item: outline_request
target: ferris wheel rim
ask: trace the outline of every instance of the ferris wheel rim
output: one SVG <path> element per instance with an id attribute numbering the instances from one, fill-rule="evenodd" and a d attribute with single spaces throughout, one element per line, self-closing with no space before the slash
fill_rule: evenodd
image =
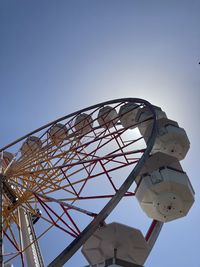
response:
<path id="1" fill-rule="evenodd" d="M 100 106 L 112 104 L 117 103 L 121 101 L 123 102 L 125 101 L 130 102 L 134 102 L 147 105 L 148 107 L 148 105 L 153 107 L 153 105 L 149 102 L 146 100 L 139 98 L 117 98 L 119 99 L 115 99 L 102 102 L 85 108 L 79 110 L 71 113 L 67 115 L 63 116 L 44 125 L 30 132 L 25 135 L 6 145 L 1 148 L 0 149 L 0 153 L 6 149 L 25 139 L 30 136 L 44 129 L 61 121 L 71 117 L 75 115 L 80 113 L 87 112 L 88 110 L 96 108 Z M 153 115 L 153 121 L 154 119 L 154 113 L 152 113 Z M 150 109 L 151 111 L 153 110 L 151 109 Z"/>

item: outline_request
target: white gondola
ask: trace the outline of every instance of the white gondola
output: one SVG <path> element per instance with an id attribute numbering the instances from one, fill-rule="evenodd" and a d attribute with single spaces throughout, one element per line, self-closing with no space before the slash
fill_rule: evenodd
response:
<path id="1" fill-rule="evenodd" d="M 20 150 L 21 150 L 22 157 L 23 156 L 28 156 L 34 153 L 36 153 L 41 150 L 42 146 L 42 142 L 39 137 L 33 136 L 29 136 L 23 144 Z"/>
<path id="2" fill-rule="evenodd" d="M 149 217 L 159 221 L 165 222 L 177 219 L 181 217 L 186 216 L 191 207 L 194 202 L 194 191 L 187 175 L 183 170 L 178 160 L 175 158 L 162 153 L 156 153 L 149 158 L 145 164 L 138 178 L 138 187 L 136 191 L 136 197 L 138 200 L 141 207 L 144 211 Z"/>
<path id="3" fill-rule="evenodd" d="M 3 151 L 2 154 L 3 152 L 3 156 L 1 160 L 1 164 L 2 164 L 1 166 L 4 171 L 8 166 L 14 157 L 15 156 L 11 153 L 7 151 Z"/>
<path id="4" fill-rule="evenodd" d="M 119 114 L 119 118 L 121 123 L 124 128 L 128 128 L 132 129 L 136 127 L 137 125 L 136 126 L 137 121 L 136 120 L 136 116 L 138 112 L 138 105 L 130 102 L 131 103 L 127 103 L 120 107 Z"/>
<path id="5" fill-rule="evenodd" d="M 177 158 L 179 160 L 180 160 L 184 159 L 190 147 L 190 143 L 186 133 L 184 129 L 179 127 L 177 122 L 169 120 L 170 119 L 159 119 L 157 122 L 157 126 L 158 132 L 156 140 L 154 146 L 151 153 L 162 152 Z M 147 141 L 151 132 L 151 126 L 148 126 L 144 135 L 145 142 L 146 141 Z"/>
<path id="6" fill-rule="evenodd" d="M 142 265 L 146 259 L 149 252 L 149 248 L 147 243 L 145 239 L 140 230 L 122 224 L 116 223 L 112 223 L 104 226 L 98 229 L 85 243 L 82 248 L 82 252 L 85 257 L 92 266 L 95 266 L 106 261 L 107 260 L 113 258 L 116 251 L 117 258 L 126 262 L 127 266 L 131 266 L 134 264 L 138 264 Z M 99 266 L 105 266 L 104 264 Z M 117 264 L 113 266 L 118 266 Z"/>
<path id="7" fill-rule="evenodd" d="M 85 135 L 92 131 L 92 119 L 91 115 L 85 114 L 87 113 L 83 113 L 79 115 L 78 115 L 75 120 L 74 127 L 76 131 L 80 134 Z"/>
<path id="8" fill-rule="evenodd" d="M 142 136 L 143 135 L 144 137 L 145 132 L 147 128 L 147 127 L 152 126 L 152 120 L 153 116 L 152 113 L 148 107 L 142 107 L 144 108 L 137 109 L 136 120 L 139 124 L 138 123 L 138 128 Z M 160 107 L 154 106 L 153 107 L 154 108 L 156 115 L 156 119 L 159 120 L 157 119 L 167 118 L 166 114 Z"/>
<path id="9" fill-rule="evenodd" d="M 49 133 L 50 138 L 53 144 L 57 145 L 58 147 L 63 141 L 68 139 L 68 131 L 66 125 L 59 123 L 58 123 L 54 125 L 50 128 Z"/>
<path id="10" fill-rule="evenodd" d="M 101 127 L 107 129 L 105 128 L 110 128 L 114 126 L 117 123 L 118 119 L 118 115 L 116 110 L 110 106 L 106 106 L 102 108 L 99 111 L 97 119 L 98 122 Z"/>

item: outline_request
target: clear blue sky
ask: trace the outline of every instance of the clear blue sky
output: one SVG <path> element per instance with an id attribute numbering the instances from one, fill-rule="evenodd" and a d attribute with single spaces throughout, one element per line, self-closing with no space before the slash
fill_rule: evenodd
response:
<path id="1" fill-rule="evenodd" d="M 36 0 L 32 1 L 20 0 L 1 0 L 0 7 L 0 109 L 1 118 L 0 147 L 4 145 L 45 123 L 76 110 L 106 100 L 123 97 L 138 97 L 146 99 L 156 105 L 161 106 L 170 118 L 177 121 L 181 127 L 185 128 L 191 142 L 191 148 L 182 165 L 190 178 L 196 192 L 196 202 L 188 216 L 182 219 L 166 224 L 155 247 L 146 263 L 145 267 L 199 267 L 200 211 L 199 205 L 200 201 L 199 158 L 200 144 L 199 140 L 200 92 L 200 25 L 200 1 L 190 0 L 156 1 L 132 0 Z M 65 266 L 82 266 L 86 263 L 79 253 L 73 261 Z M 134 226 L 134 222 L 129 220 L 127 212 L 126 222 Z"/>

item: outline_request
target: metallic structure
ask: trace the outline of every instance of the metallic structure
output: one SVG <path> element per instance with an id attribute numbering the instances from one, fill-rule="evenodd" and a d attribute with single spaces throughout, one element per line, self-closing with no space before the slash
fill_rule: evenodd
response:
<path id="1" fill-rule="evenodd" d="M 156 199 L 151 195 L 155 190 L 154 184 L 151 183 L 159 169 L 166 165 L 162 162 L 149 169 L 149 163 L 157 152 L 161 152 L 176 160 L 183 159 L 189 148 L 189 142 L 185 132 L 175 122 L 167 121 L 165 113 L 145 100 L 132 98 L 126 98 L 104 102 L 78 111 L 63 117 L 37 129 L 0 149 L 1 156 L 0 173 L 1 219 L 1 235 L 0 239 L 1 257 L 1 264 L 32 267 L 41 266 L 58 267 L 64 265 L 83 245 L 87 247 L 90 241 L 99 229 L 107 229 L 105 221 L 112 211 L 123 198 L 136 196 L 142 208 L 153 220 L 145 237 L 139 235 L 146 249 L 143 258 L 137 262 L 137 253 L 131 263 L 137 266 L 143 264 L 156 241 L 165 220 L 161 220 L 159 216 L 155 216 L 155 210 L 162 213 L 167 207 L 171 220 L 186 215 L 194 200 L 192 187 L 187 176 L 181 178 L 184 173 L 179 165 L 179 174 L 174 174 L 175 180 L 166 178 L 160 183 L 160 176 L 156 176 L 157 191 Z M 52 258 L 46 260 L 40 249 L 40 244 L 43 238 L 51 239 L 58 229 L 65 235 L 65 241 L 69 243 L 58 256 L 52 254 Z M 181 216 L 171 210 L 169 202 L 172 196 L 166 185 L 173 185 L 179 181 L 183 189 L 188 191 L 188 199 L 183 199 L 179 192 L 179 184 L 173 193 L 177 198 L 177 206 L 182 205 L 183 210 L 189 198 L 190 203 Z M 123 262 L 127 262 L 126 257 L 121 259 L 115 257 L 115 266 L 119 266 Z M 146 196 L 150 197 L 150 208 L 144 209 Z M 115 226 L 120 231 L 130 232 L 128 228 L 124 226 Z M 167 167 L 178 165 L 171 160 Z M 136 241 L 139 231 L 134 229 Z M 104 260 L 108 261 L 114 255 L 110 255 Z M 158 201 L 162 202 L 162 208 L 158 207 Z M 88 258 L 86 251 L 84 255 Z"/>

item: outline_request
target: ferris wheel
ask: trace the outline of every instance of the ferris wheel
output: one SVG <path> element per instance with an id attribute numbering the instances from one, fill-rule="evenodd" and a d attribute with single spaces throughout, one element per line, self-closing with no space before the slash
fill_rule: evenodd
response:
<path id="1" fill-rule="evenodd" d="M 194 202 L 194 192 L 189 179 L 179 163 L 185 156 L 189 148 L 189 141 L 185 132 L 176 122 L 169 120 L 164 112 L 159 108 L 151 105 L 148 101 L 134 98 L 124 98 L 105 102 L 78 111 L 60 118 L 37 129 L 0 149 L 1 155 L 0 173 L 1 183 L 0 187 L 1 205 L 1 254 L 0 263 L 5 266 L 41 267 L 46 266 L 63 266 L 83 245 L 82 252 L 91 265 L 95 265 L 102 261 L 102 257 L 94 256 L 91 251 L 92 238 L 96 235 L 100 240 L 105 234 L 105 229 L 119 228 L 122 234 L 127 231 L 126 227 L 106 225 L 106 219 L 121 200 L 125 198 L 136 197 L 142 209 L 152 220 L 145 237 L 139 231 L 134 232 L 144 249 L 140 257 L 134 256 L 132 262 L 142 265 L 145 261 L 155 243 L 164 222 L 176 219 L 186 215 Z M 41 249 L 41 244 L 49 241 L 55 246 L 54 240 L 58 233 L 64 239 L 63 246 L 57 254 L 46 259 Z M 98 243 L 96 250 L 100 249 Z"/>

